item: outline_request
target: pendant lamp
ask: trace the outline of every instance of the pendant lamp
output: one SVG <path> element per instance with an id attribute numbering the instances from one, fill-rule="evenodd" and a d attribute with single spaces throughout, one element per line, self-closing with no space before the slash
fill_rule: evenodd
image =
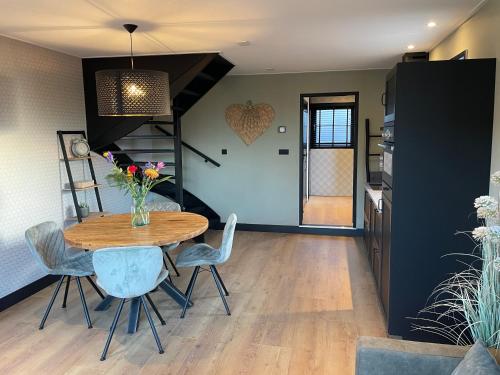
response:
<path id="1" fill-rule="evenodd" d="M 129 32 L 130 38 L 131 69 L 108 69 L 95 72 L 98 109 L 99 116 L 150 116 L 171 115 L 169 81 L 168 73 L 162 71 L 158 71 L 141 69 L 134 69 L 134 65 L 132 43 L 132 34 L 136 29 L 138 25 L 126 24 L 122 26 Z"/>

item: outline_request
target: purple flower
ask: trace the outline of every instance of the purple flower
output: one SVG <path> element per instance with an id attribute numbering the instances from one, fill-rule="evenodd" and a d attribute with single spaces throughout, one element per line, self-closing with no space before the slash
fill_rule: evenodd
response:
<path id="1" fill-rule="evenodd" d="M 149 161 L 144 165 L 144 169 L 155 169 L 155 167 L 153 163 Z"/>
<path id="2" fill-rule="evenodd" d="M 165 163 L 163 161 L 159 161 L 158 163 L 157 161 L 156 170 L 157 171 L 159 171 L 165 167 Z"/>
<path id="3" fill-rule="evenodd" d="M 104 151 L 103 155 L 107 160 L 107 161 L 111 163 L 114 162 L 114 158 L 113 154 L 109 151 L 105 152 Z"/>

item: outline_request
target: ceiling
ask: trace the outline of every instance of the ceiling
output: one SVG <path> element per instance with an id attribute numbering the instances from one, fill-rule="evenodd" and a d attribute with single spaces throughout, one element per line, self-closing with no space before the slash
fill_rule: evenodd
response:
<path id="1" fill-rule="evenodd" d="M 129 38 L 120 25 L 124 23 L 137 23 L 139 28 L 134 35 L 134 54 L 161 54 L 218 51 L 236 65 L 231 74 L 242 74 L 366 69 L 389 68 L 406 52 L 408 44 L 413 44 L 416 50 L 427 50 L 433 47 L 473 13 L 485 0 L 239 0 L 68 0 L 0 0 L 0 34 L 76 56 L 85 57 L 126 55 L 129 50 Z M 433 29 L 426 26 L 431 20 L 438 24 Z M 237 44 L 242 41 L 249 41 L 250 45 L 241 47 Z"/>

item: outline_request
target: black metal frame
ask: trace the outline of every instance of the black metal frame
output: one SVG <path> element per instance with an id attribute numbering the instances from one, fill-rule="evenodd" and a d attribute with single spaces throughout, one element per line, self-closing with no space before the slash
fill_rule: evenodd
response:
<path id="1" fill-rule="evenodd" d="M 140 301 L 138 307 L 140 309 L 141 305 L 144 310 L 156 343 L 158 348 L 159 354 L 163 354 L 164 350 L 157 332 L 146 301 L 147 300 L 151 306 L 154 312 L 160 321 L 162 326 L 166 324 L 166 323 L 153 302 L 147 293 L 146 294 L 136 298 Z M 104 349 L 100 359 L 102 361 L 106 360 L 107 353 L 118 322 L 126 299 L 120 299 L 120 303 L 116 311 Z"/>
<path id="2" fill-rule="evenodd" d="M 300 132 L 299 141 L 299 201 L 299 226 L 303 225 L 303 165 L 304 156 L 303 151 L 304 146 L 303 141 L 304 132 L 303 125 L 303 106 L 304 98 L 309 97 L 340 96 L 354 95 L 356 108 L 355 113 L 355 118 L 353 122 L 353 131 L 354 131 L 352 140 L 354 145 L 353 150 L 354 154 L 353 177 L 353 213 L 352 211 L 353 228 L 357 228 L 357 217 L 356 213 L 357 203 L 357 179 L 358 149 L 358 135 L 359 113 L 359 94 L 358 90 L 353 92 L 343 92 L 321 93 L 310 93 L 300 94 L 299 101 Z"/>
<path id="3" fill-rule="evenodd" d="M 62 306 L 62 308 L 66 308 L 67 298 L 71 279 L 72 275 L 62 275 L 59 280 L 53 293 L 45 312 L 38 329 L 42 330 L 54 303 L 56 298 L 65 279 L 67 280 L 66 283 Z M 81 301 L 86 322 L 89 329 L 92 328 L 92 325 L 86 301 L 80 279 L 82 277 L 74 276 L 75 277 Z M 97 287 L 89 276 L 85 276 L 91 285 L 96 291 L 103 300 L 104 297 L 102 293 Z"/>
<path id="4" fill-rule="evenodd" d="M 225 296 L 229 296 L 229 293 L 220 276 L 215 266 L 216 265 L 210 265 L 210 271 L 212 275 L 224 305 L 227 315 L 231 315 L 231 313 L 227 302 Z M 185 317 L 186 311 L 188 307 L 197 277 L 199 273 L 205 270 L 200 267 L 202 266 L 195 266 L 194 270 L 188 285 L 186 292 L 186 301 L 183 307 L 180 317 L 182 319 Z"/>
<path id="5" fill-rule="evenodd" d="M 66 170 L 68 177 L 69 182 L 76 214 L 78 222 L 82 223 L 82 217 L 80 209 L 72 175 L 70 163 L 68 155 L 64 141 L 64 135 L 80 135 L 87 140 L 85 131 L 63 131 L 59 130 L 57 133 L 58 138 L 62 152 Z M 92 179 L 94 182 L 94 190 L 98 206 L 99 212 L 103 212 L 103 210 L 96 178 L 91 157 L 90 158 L 90 154 L 88 159 L 87 159 Z"/>
<path id="6" fill-rule="evenodd" d="M 176 198 L 176 202 L 180 205 L 182 210 L 184 210 L 183 184 L 182 158 L 181 127 L 181 116 L 176 110 L 173 112 L 174 132 L 175 140 L 174 138 L 175 161 L 175 176 Z"/>

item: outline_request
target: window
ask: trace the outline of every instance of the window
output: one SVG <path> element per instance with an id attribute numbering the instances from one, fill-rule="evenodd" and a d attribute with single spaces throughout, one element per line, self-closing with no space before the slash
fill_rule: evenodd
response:
<path id="1" fill-rule="evenodd" d="M 353 105 L 334 105 L 330 104 L 328 105 L 315 106 L 311 108 L 311 148 L 353 148 L 353 134 L 355 117 Z"/>

